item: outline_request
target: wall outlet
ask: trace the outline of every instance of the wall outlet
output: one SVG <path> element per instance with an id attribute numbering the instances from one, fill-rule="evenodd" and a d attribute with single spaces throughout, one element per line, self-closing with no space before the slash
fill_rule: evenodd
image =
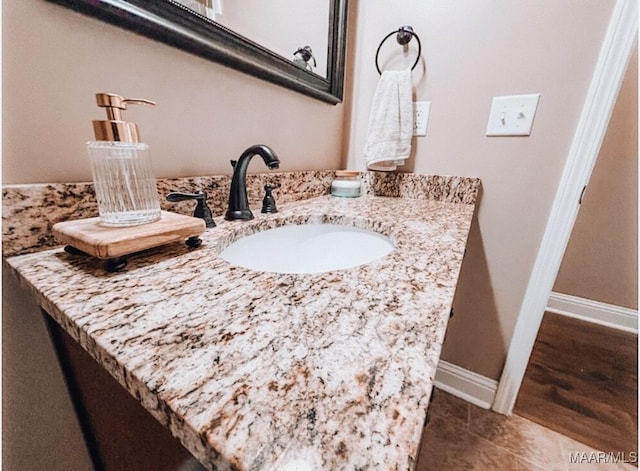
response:
<path id="1" fill-rule="evenodd" d="M 430 111 L 431 102 L 420 101 L 422 102 L 413 102 L 414 122 L 413 132 L 413 136 L 426 136 L 427 127 Z"/>

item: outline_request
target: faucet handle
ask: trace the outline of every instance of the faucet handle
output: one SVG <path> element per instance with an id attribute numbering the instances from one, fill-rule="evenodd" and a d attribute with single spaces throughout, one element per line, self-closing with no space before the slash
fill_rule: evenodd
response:
<path id="1" fill-rule="evenodd" d="M 276 189 L 281 187 L 280 183 L 274 184 L 264 184 L 265 195 L 263 200 L 263 204 L 261 212 L 264 213 L 274 213 L 278 212 L 275 199 L 272 194 L 272 190 Z"/>
<path id="2" fill-rule="evenodd" d="M 166 197 L 167 201 L 172 202 L 179 202 L 187 200 L 196 200 L 197 204 L 193 216 L 204 220 L 207 228 L 217 227 L 213 219 L 211 211 L 207 204 L 206 200 L 207 194 L 203 191 L 199 191 L 195 193 L 171 192 Z"/>

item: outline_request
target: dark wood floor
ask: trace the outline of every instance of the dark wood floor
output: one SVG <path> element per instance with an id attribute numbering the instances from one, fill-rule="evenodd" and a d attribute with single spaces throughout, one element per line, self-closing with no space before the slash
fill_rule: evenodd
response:
<path id="1" fill-rule="evenodd" d="M 637 377 L 638 358 L 637 335 L 547 312 L 544 316 L 515 408 L 514 413 L 559 432 L 596 449 L 609 452 L 629 452 L 638 450 L 638 400 Z"/>

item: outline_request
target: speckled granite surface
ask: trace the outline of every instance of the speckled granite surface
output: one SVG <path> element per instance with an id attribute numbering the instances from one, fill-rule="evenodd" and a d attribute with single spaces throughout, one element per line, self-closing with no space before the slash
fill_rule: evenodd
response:
<path id="1" fill-rule="evenodd" d="M 98 216 L 98 210 L 92 183 L 57 183 L 53 184 L 9 185 L 3 186 L 2 228 L 2 252 L 4 256 L 28 253 L 59 245 L 51 233 L 51 228 L 55 223 L 72 219 L 82 219 Z M 280 183 L 286 191 L 275 190 L 274 194 L 281 203 L 328 194 L 331 182 L 335 174 L 333 171 L 306 171 L 305 172 L 250 174 L 247 178 L 247 189 L 250 202 L 259 203 L 264 195 L 264 183 Z M 215 175 L 213 176 L 169 178 L 157 180 L 158 191 L 161 196 L 161 208 L 165 210 L 191 215 L 195 206 L 194 202 L 169 203 L 165 199 L 166 195 L 173 191 L 187 192 L 206 191 L 208 203 L 214 215 L 222 215 L 226 209 L 230 186 L 230 175 Z"/>
<path id="2" fill-rule="evenodd" d="M 191 251 L 179 243 L 132 256 L 127 271 L 108 275 L 97 260 L 70 255 L 58 249 L 6 259 L 44 307 L 78 342 L 190 450 L 208 469 L 235 470 L 411 470 L 415 464 L 425 415 L 475 205 L 431 200 L 365 196 L 353 200 L 324 196 L 281 205 L 279 214 L 257 216 L 253 222 L 230 222 L 215 218 L 219 226 L 205 233 L 203 247 Z M 391 254 L 361 267 L 310 275 L 264 273 L 233 267 L 216 256 L 224 247 L 246 234 L 285 224 L 326 221 L 371 228 L 389 236 L 397 246 Z M 470 192 L 477 194 L 479 180 L 467 179 Z"/>
<path id="3" fill-rule="evenodd" d="M 51 228 L 55 223 L 72 219 L 81 219 L 98 216 L 98 212 L 92 183 L 58 183 L 54 184 L 14 185 L 3 186 L 3 206 L 2 219 L 3 223 L 2 254 L 6 256 L 29 253 L 58 245 L 51 233 Z M 363 182 L 363 193 L 373 195 L 425 199 L 473 204 L 477 200 L 481 182 L 475 178 L 423 175 L 404 173 L 392 173 L 366 172 L 360 175 Z M 273 191 L 279 204 L 328 194 L 335 171 L 305 171 L 301 172 L 248 174 L 247 185 L 249 201 L 259 206 L 264 194 L 265 183 L 280 183 L 282 188 Z M 206 191 L 209 205 L 215 217 L 224 214 L 229 194 L 230 177 L 226 175 L 172 178 L 158 179 L 158 191 L 161 196 L 161 209 L 191 215 L 195 205 L 193 202 L 167 203 L 164 198 L 170 191 L 193 192 L 200 190 Z"/>

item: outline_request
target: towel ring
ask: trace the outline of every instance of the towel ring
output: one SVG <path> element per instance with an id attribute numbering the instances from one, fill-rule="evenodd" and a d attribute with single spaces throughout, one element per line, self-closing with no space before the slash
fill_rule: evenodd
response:
<path id="1" fill-rule="evenodd" d="M 414 70 L 418 63 L 420 59 L 421 55 L 421 44 L 420 40 L 418 36 L 413 30 L 412 26 L 401 26 L 398 30 L 394 31 L 385 36 L 379 45 L 376 52 L 375 61 L 375 65 L 377 70 L 380 75 L 382 74 L 378 62 L 378 58 L 381 48 L 385 41 L 393 35 L 396 34 L 396 39 L 399 45 L 405 45 L 409 43 L 414 36 L 418 44 L 418 52 L 417 57 L 414 63 L 411 68 L 411 70 Z"/>

